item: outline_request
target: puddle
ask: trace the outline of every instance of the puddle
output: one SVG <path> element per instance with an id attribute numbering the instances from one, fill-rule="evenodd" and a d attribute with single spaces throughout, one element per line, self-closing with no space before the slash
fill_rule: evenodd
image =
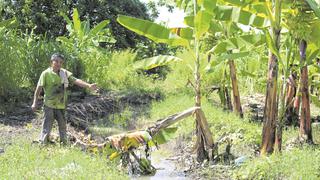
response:
<path id="1" fill-rule="evenodd" d="M 138 180 L 164 180 L 168 179 L 179 180 L 184 180 L 189 179 L 191 178 L 187 178 L 184 172 L 178 168 L 177 169 L 177 164 L 172 160 L 170 160 L 170 154 L 164 150 L 160 148 L 160 150 L 157 150 L 151 153 L 151 155 L 152 161 L 151 159 L 152 164 L 157 170 L 156 174 L 153 176 L 147 176 L 131 177 L 131 179 Z"/>

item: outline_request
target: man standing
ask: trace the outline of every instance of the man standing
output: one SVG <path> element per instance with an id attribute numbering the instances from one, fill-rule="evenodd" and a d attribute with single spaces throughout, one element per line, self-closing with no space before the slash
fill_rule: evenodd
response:
<path id="1" fill-rule="evenodd" d="M 33 103 L 31 107 L 34 112 L 37 108 L 37 104 L 38 98 L 43 88 L 44 91 L 44 119 L 41 133 L 40 138 L 40 142 L 45 144 L 48 143 L 51 130 L 52 128 L 54 118 L 57 120 L 59 129 L 60 142 L 65 144 L 67 142 L 65 113 L 67 97 L 67 88 L 70 84 L 74 84 L 78 86 L 92 90 L 97 90 L 96 84 L 90 84 L 74 77 L 71 72 L 61 68 L 64 61 L 63 55 L 56 53 L 51 56 L 50 63 L 51 63 L 49 68 L 42 72 L 40 77 L 34 94 L 34 98 Z"/>

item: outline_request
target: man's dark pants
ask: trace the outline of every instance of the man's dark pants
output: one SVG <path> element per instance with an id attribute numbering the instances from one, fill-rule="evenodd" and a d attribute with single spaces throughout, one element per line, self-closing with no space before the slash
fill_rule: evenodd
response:
<path id="1" fill-rule="evenodd" d="M 66 127 L 65 110 L 63 109 L 56 109 L 45 106 L 44 107 L 44 119 L 42 127 L 42 131 L 40 137 L 40 141 L 45 144 L 48 143 L 49 139 L 50 133 L 51 132 L 54 119 L 56 119 L 58 123 L 59 132 L 60 138 L 60 142 L 64 143 L 65 145 L 67 142 Z"/>

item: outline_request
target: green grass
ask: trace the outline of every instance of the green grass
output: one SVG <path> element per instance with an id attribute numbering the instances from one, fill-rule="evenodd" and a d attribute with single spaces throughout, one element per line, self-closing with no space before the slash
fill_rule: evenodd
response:
<path id="1" fill-rule="evenodd" d="M 268 157 L 259 157 L 247 162 L 244 166 L 240 168 L 235 171 L 234 176 L 235 179 L 297 179 L 301 180 L 306 179 L 320 179 L 320 152 L 319 148 L 303 147 L 304 148 L 295 149 L 288 152 L 284 152 L 281 154 L 274 154 Z"/>
<path id="2" fill-rule="evenodd" d="M 62 147 L 55 145 L 42 147 L 38 145 L 29 142 L 22 137 L 18 140 L 13 142 L 13 144 L 5 148 L 5 153 L 0 154 L 0 179 L 128 179 L 124 172 L 120 172 L 117 168 L 115 162 L 108 161 L 105 157 L 97 155 L 85 153 L 76 148 L 68 147 Z"/>

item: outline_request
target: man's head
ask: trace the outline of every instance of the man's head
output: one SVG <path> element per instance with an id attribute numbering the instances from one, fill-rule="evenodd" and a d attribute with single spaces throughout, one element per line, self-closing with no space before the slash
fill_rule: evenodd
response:
<path id="1" fill-rule="evenodd" d="M 52 67 L 54 71 L 59 71 L 64 61 L 64 57 L 63 55 L 58 53 L 54 53 L 51 57 L 50 59 L 51 63 L 51 67 Z"/>

